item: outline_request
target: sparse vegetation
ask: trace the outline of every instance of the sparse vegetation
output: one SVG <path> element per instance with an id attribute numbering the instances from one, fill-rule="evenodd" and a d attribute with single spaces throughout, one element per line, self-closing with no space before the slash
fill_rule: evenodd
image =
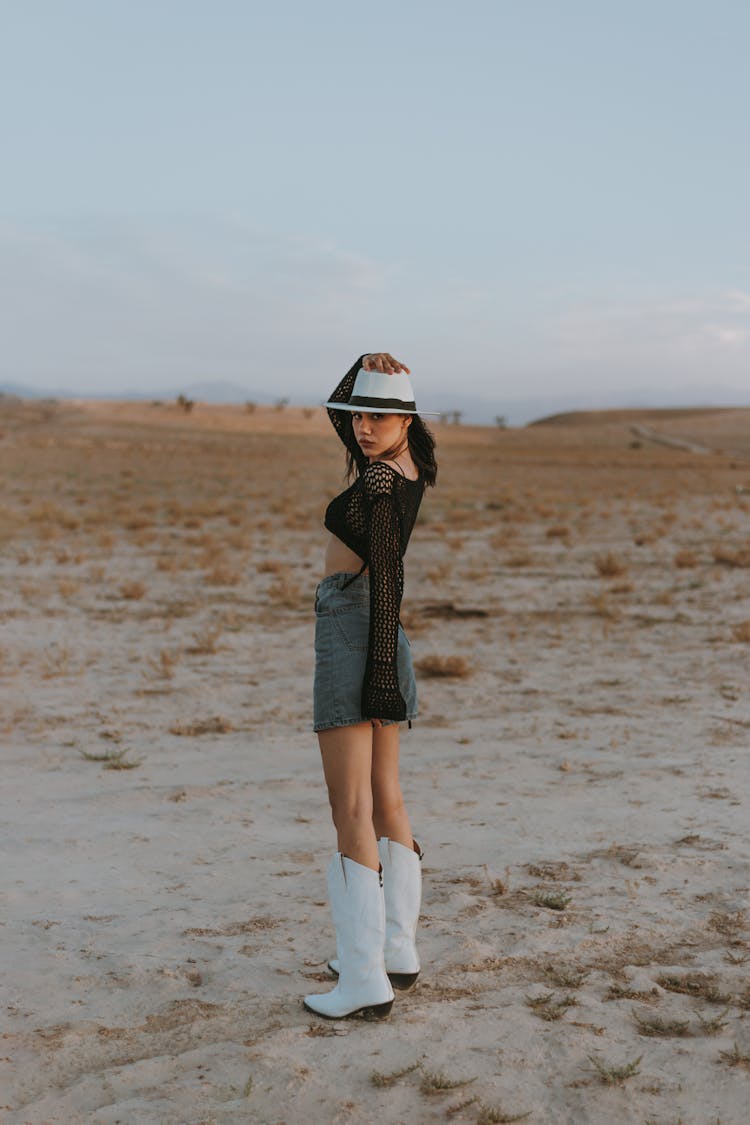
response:
<path id="1" fill-rule="evenodd" d="M 220 716 L 216 716 L 208 719 L 190 722 L 173 724 L 169 729 L 173 735 L 189 737 L 195 737 L 210 734 L 221 734 L 231 732 L 234 728 L 232 722 Z"/>
<path id="2" fill-rule="evenodd" d="M 561 890 L 545 890 L 542 889 L 534 891 L 531 895 L 531 900 L 535 905 L 558 911 L 564 911 L 572 900 L 570 895 Z"/>
<path id="3" fill-rule="evenodd" d="M 389 1087 L 393 1085 L 402 1078 L 412 1073 L 421 1067 L 421 1063 L 418 1061 L 394 1072 L 387 1074 L 377 1072 L 373 1072 L 370 1076 L 370 1081 L 372 1085 L 380 1088 Z"/>
<path id="4" fill-rule="evenodd" d="M 423 1094 L 430 1095 L 441 1094 L 468 1085 L 476 1080 L 475 1076 L 467 1078 L 450 1078 L 442 1072 L 438 1071 L 429 1071 L 425 1070 L 422 1079 L 420 1086 L 420 1090 Z"/>
<path id="5" fill-rule="evenodd" d="M 602 1082 L 607 1085 L 621 1085 L 630 1078 L 640 1073 L 639 1065 L 642 1059 L 642 1055 L 628 1063 L 618 1065 L 606 1062 L 596 1056 L 588 1055 L 589 1059 Z"/>
<path id="6" fill-rule="evenodd" d="M 479 1115 L 477 1119 L 477 1125 L 506 1125 L 523 1120 L 531 1116 L 531 1111 L 527 1111 L 518 1113 L 512 1113 L 501 1109 L 497 1107 L 492 1107 L 481 1104 Z"/>
<path id="7" fill-rule="evenodd" d="M 633 1018 L 641 1035 L 655 1037 L 682 1037 L 690 1034 L 689 1020 L 670 1019 L 651 1014 L 645 1015 L 633 1010 Z"/>
<path id="8" fill-rule="evenodd" d="M 464 657 L 456 655 L 443 655 L 433 654 L 424 657 L 416 662 L 416 669 L 419 674 L 428 678 L 465 678 L 471 675 L 472 670 L 468 662 Z"/>
<path id="9" fill-rule="evenodd" d="M 607 553 L 596 556 L 594 562 L 599 576 L 605 578 L 616 577 L 624 574 L 627 570 L 627 563 L 612 552 Z"/>
<path id="10" fill-rule="evenodd" d="M 525 998 L 526 1005 L 540 1018 L 548 1022 L 559 1020 L 569 1008 L 577 1003 L 576 998 L 569 993 L 558 998 L 552 991 L 538 996 Z"/>
<path id="11" fill-rule="evenodd" d="M 715 563 L 731 568 L 745 568 L 750 567 L 750 547 L 732 548 L 723 544 L 718 544 L 713 549 L 713 558 Z"/>
<path id="12" fill-rule="evenodd" d="M 728 994 L 720 989 L 715 977 L 697 973 L 690 973 L 685 975 L 663 974 L 657 975 L 657 983 L 667 991 L 689 995 L 713 1003 L 726 1004 L 731 998 Z"/>
<path id="13" fill-rule="evenodd" d="M 549 427 L 508 429 L 440 428 L 441 477 L 424 504 L 407 557 L 403 616 L 417 665 L 421 717 L 402 745 L 423 815 L 452 825 L 458 851 L 449 865 L 428 839 L 422 936 L 443 941 L 439 974 L 425 972 L 400 1015 L 406 1035 L 400 1057 L 376 1037 L 369 1070 L 387 1071 L 369 1088 L 385 1119 L 436 1117 L 480 1123 L 656 1109 L 649 1096 L 675 1090 L 688 1059 L 700 1114 L 718 1062 L 733 1088 L 750 1069 L 743 1029 L 749 1010 L 750 933 L 735 848 L 743 817 L 741 764 L 747 740 L 744 634 L 747 536 L 747 464 L 651 448 L 628 454 L 626 431 Z M 158 409 L 145 404 L 59 406 L 20 428 L 2 414 L 0 536 L 3 549 L 2 734 L 14 808 L 18 777 L 38 768 L 24 847 L 38 856 L 49 807 L 54 841 L 81 841 L 93 855 L 110 830 L 108 808 L 125 828 L 123 862 L 157 873 L 158 911 L 137 921 L 154 957 L 102 963 L 109 906 L 75 919 L 72 895 L 86 891 L 84 848 L 74 854 L 84 874 L 60 915 L 30 920 L 52 956 L 74 929 L 81 967 L 77 994 L 95 1005 L 105 989 L 129 988 L 142 1017 L 108 1028 L 74 1015 L 55 1028 L 35 1013 L 27 1026 L 105 1071 L 116 1053 L 152 1058 L 155 1028 L 169 1026 L 172 999 L 210 984 L 211 945 L 279 981 L 279 997 L 253 1011 L 227 1002 L 218 1031 L 238 1043 L 247 1034 L 259 1067 L 247 1095 L 260 1119 L 291 1080 L 301 1113 L 313 1088 L 322 1119 L 367 1113 L 363 1088 L 334 1102 L 326 1069 L 356 1045 L 356 1026 L 316 1021 L 289 1037 L 289 1018 L 306 979 L 330 982 L 324 959 L 332 952 L 322 859 L 313 841 L 309 712 L 313 592 L 321 573 L 322 510 L 341 485 L 342 465 L 323 410 L 197 404 L 189 418 L 171 400 Z M 252 914 L 272 907 L 251 876 L 237 913 L 209 889 L 211 822 L 238 871 L 273 878 L 278 917 Z M 278 808 L 288 808 L 284 844 L 247 866 Z M 170 904 L 193 913 L 175 948 L 160 940 L 158 926 Z M 583 1110 L 572 1087 L 632 1081 L 636 1048 L 649 1063 L 627 1092 L 587 1091 Z M 436 1014 L 471 1030 L 449 1049 L 428 1037 Z M 536 821 L 520 852 L 483 846 L 512 835 L 556 803 L 551 822 Z M 248 1072 L 240 1068 L 234 1086 L 202 1086 L 207 1097 L 240 1097 Z M 553 1048 L 538 1055 L 515 1050 L 519 1027 Z M 566 1049 L 577 1042 L 599 1058 L 578 1075 Z M 600 576 L 594 560 L 610 553 L 627 572 Z M 429 655 L 459 658 L 453 669 L 419 670 Z M 264 762 L 248 781 L 234 770 L 237 757 Z M 131 927 L 135 909 L 125 894 L 115 907 Z M 181 1039 L 206 1013 L 191 1009 Z M 186 829 L 189 846 L 181 855 L 171 845 Z M 92 816 L 75 820 L 82 795 Z M 607 849 L 606 824 L 621 837 Z M 661 1117 L 680 1113 L 663 1099 Z"/>
<path id="14" fill-rule="evenodd" d="M 735 1041 L 732 1051 L 721 1051 L 719 1055 L 719 1060 L 730 1067 L 740 1067 L 746 1069 L 750 1069 L 750 1052 L 742 1052 Z"/>

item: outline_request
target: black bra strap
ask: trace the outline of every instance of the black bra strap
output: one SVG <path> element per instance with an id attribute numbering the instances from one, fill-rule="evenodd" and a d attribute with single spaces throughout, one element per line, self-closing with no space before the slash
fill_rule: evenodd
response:
<path id="1" fill-rule="evenodd" d="M 352 575 L 340 588 L 341 590 L 345 589 L 359 577 L 361 576 L 367 567 L 367 562 L 363 562 L 361 569 L 357 573 Z"/>

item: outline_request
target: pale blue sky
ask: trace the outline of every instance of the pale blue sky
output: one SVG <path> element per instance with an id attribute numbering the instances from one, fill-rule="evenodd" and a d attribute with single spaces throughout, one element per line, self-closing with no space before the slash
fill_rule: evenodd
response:
<path id="1" fill-rule="evenodd" d="M 216 378 L 319 402 L 356 353 L 384 348 L 411 364 L 423 407 L 430 394 L 487 397 L 496 402 L 544 398 L 750 401 L 750 146 L 748 139 L 750 9 L 744 2 L 465 0 L 241 3 L 237 0 L 18 0 L 1 4 L 0 113 L 3 149 L 0 189 L 0 380 L 89 392 L 142 390 Z"/>

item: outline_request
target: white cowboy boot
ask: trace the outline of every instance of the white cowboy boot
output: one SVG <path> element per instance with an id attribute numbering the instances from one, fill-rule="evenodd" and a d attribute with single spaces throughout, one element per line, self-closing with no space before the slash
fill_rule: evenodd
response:
<path id="1" fill-rule="evenodd" d="M 377 843 L 383 874 L 386 920 L 386 937 L 384 955 L 387 974 L 393 987 L 400 990 L 407 990 L 413 986 L 419 974 L 420 966 L 415 940 L 421 902 L 421 871 L 420 864 L 424 854 L 415 840 L 411 849 L 382 836 Z M 339 973 L 339 961 L 335 959 L 327 964 L 334 973 Z"/>
<path id="2" fill-rule="evenodd" d="M 389 1014 L 395 998 L 384 967 L 385 915 L 384 895 L 379 873 L 336 852 L 328 868 L 328 889 L 335 931 L 340 972 L 336 986 L 328 993 L 305 996 L 304 1008 L 325 1018 L 341 1018 L 359 1013 L 367 1019 L 383 1018 Z"/>

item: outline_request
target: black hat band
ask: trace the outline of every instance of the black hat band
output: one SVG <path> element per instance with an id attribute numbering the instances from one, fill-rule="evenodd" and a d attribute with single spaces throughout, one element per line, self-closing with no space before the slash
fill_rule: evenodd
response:
<path id="1" fill-rule="evenodd" d="M 358 406 L 369 408 L 374 412 L 385 408 L 416 412 L 416 406 L 415 401 L 409 401 L 393 398 L 381 398 L 365 396 L 358 396 L 352 395 L 348 401 L 348 406 Z"/>

